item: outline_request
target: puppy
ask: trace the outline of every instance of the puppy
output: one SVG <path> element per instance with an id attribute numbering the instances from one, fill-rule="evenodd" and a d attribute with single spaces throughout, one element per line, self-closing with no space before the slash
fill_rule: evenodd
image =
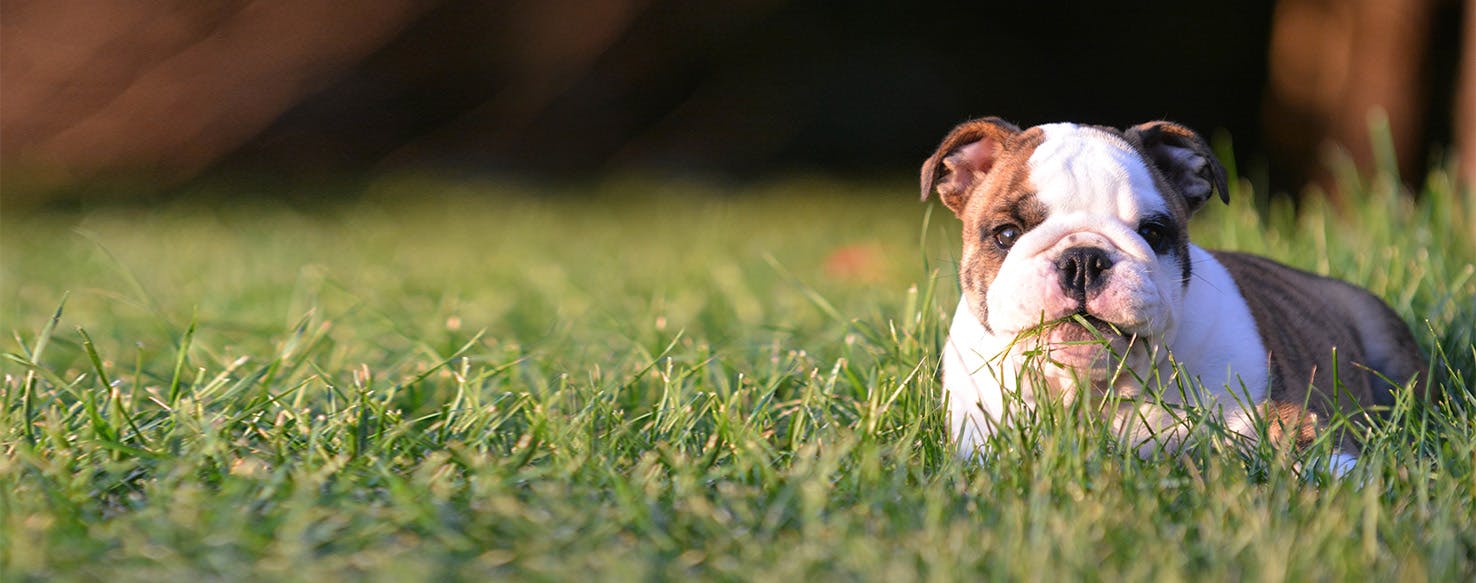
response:
<path id="1" fill-rule="evenodd" d="M 1021 129 L 996 117 L 963 122 L 948 134 L 920 171 L 924 200 L 933 192 L 964 222 L 959 277 L 963 292 L 943 354 L 944 384 L 952 434 L 962 455 L 973 455 L 991 433 L 1011 423 L 1041 400 L 1114 397 L 1117 408 L 1107 413 L 1120 434 L 1142 453 L 1177 449 L 1186 432 L 1180 407 L 1199 407 L 1221 417 L 1230 431 L 1257 440 L 1257 418 L 1267 421 L 1267 436 L 1290 448 L 1307 444 L 1338 413 L 1352 418 L 1388 405 L 1426 364 L 1407 326 L 1379 298 L 1350 284 L 1293 269 L 1261 257 L 1203 249 L 1191 243 L 1187 229 L 1191 215 L 1215 194 L 1228 203 L 1225 170 L 1198 134 L 1178 124 L 1158 120 L 1126 129 L 1059 123 Z M 1330 469 L 1345 473 L 1357 458 L 1358 444 L 1344 432 Z"/>

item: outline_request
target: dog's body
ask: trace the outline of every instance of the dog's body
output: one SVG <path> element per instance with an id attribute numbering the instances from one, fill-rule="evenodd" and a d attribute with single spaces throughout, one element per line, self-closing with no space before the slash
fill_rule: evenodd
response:
<path id="1" fill-rule="evenodd" d="M 1206 251 L 1188 242 L 1188 218 L 1217 191 L 1228 200 L 1223 169 L 1197 134 L 1173 123 L 1153 122 L 1125 130 L 1056 123 L 1023 130 L 992 117 L 958 125 L 922 168 L 923 197 L 935 191 L 964 223 L 960 277 L 963 293 L 943 356 L 944 383 L 952 430 L 962 453 L 972 454 L 990 433 L 1048 394 L 1069 402 L 1084 394 L 1118 397 L 1113 424 L 1145 452 L 1178 444 L 1181 416 L 1171 411 L 1177 404 L 1212 408 L 1232 431 L 1254 439 L 1256 417 L 1268 420 L 1272 439 L 1305 444 L 1332 414 L 1353 414 L 1393 403 L 1393 383 L 1404 384 L 1425 366 L 1407 326 L 1376 297 L 1349 284 L 1299 271 L 1256 256 Z M 1344 438 L 1334 468 L 1345 471 L 1356 455 L 1357 443 Z"/>

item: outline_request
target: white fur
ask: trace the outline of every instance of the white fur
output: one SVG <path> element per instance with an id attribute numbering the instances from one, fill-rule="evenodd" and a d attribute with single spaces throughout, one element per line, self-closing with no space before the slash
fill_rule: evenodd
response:
<path id="1" fill-rule="evenodd" d="M 1097 129 L 1081 127 L 1074 124 L 1059 123 L 1040 126 L 1046 136 L 1029 159 L 1031 181 L 1036 187 L 1036 197 L 1049 208 L 1052 219 L 1078 214 L 1101 218 L 1113 218 L 1126 223 L 1134 222 L 1149 211 L 1167 211 L 1167 205 L 1158 193 L 1152 175 L 1137 152 L 1120 138 Z"/>
<path id="2" fill-rule="evenodd" d="M 1072 247 L 1091 246 L 1103 249 L 1114 263 L 1108 288 L 1085 306 L 1093 313 L 1132 332 L 1152 336 L 1173 329 L 1180 290 L 1176 259 L 1158 257 L 1136 232 L 1141 219 L 1152 213 L 1167 214 L 1167 205 L 1157 191 L 1152 176 L 1137 152 L 1119 138 L 1098 130 L 1066 124 L 1042 125 L 1046 137 L 1027 161 L 1037 198 L 1047 208 L 1047 219 L 1024 234 L 1010 250 L 985 298 L 989 315 L 989 330 L 1010 336 L 1041 323 L 1067 316 L 1083 307 L 1061 292 L 1054 262 L 1063 251 Z"/>
<path id="3" fill-rule="evenodd" d="M 1133 335 L 1125 363 L 1136 375 L 1110 371 L 1090 371 L 1091 381 L 1108 384 L 1123 398 L 1147 397 L 1137 378 L 1158 379 L 1166 386 L 1182 385 L 1188 391 L 1166 390 L 1157 398 L 1166 403 L 1208 408 L 1224 417 L 1230 429 L 1250 436 L 1252 414 L 1248 409 L 1265 399 L 1268 378 L 1267 355 L 1247 304 L 1228 271 L 1205 250 L 1189 245 L 1192 278 L 1185 288 L 1178 259 L 1172 255 L 1158 256 L 1135 231 L 1148 214 L 1168 214 L 1168 206 L 1140 155 L 1121 139 L 1102 131 L 1065 124 L 1044 125 L 1045 137 L 1028 161 L 1036 196 L 1047 207 L 1047 219 L 1017 239 L 984 296 L 990 325 L 986 328 L 971 310 L 969 297 L 961 299 L 943 355 L 944 381 L 952 431 L 963 454 L 975 452 L 988 434 L 1037 401 L 1037 391 L 1056 391 L 1069 403 L 1083 372 L 1042 362 L 1042 382 L 1020 382 L 1028 363 L 1042 348 L 1039 338 L 1018 339 L 1022 330 L 1075 313 L 1081 306 L 1061 290 L 1054 262 L 1065 249 L 1084 245 L 1103 249 L 1114 263 L 1103 291 L 1088 299 L 1086 310 Z M 1114 424 L 1130 442 L 1146 452 L 1161 446 L 1175 447 L 1181 438 L 1176 413 L 1146 403 L 1115 418 Z M 1174 365 L 1190 377 L 1176 384 Z"/>
<path id="4" fill-rule="evenodd" d="M 1184 305 L 1201 307 L 1183 312 L 1167 351 L 1158 350 L 1152 366 L 1165 385 L 1174 386 L 1174 365 L 1190 377 L 1183 385 L 1197 392 L 1182 394 L 1169 389 L 1157 397 L 1164 403 L 1213 407 L 1224 416 L 1228 429 L 1247 436 L 1253 434 L 1251 407 L 1264 401 L 1269 378 L 1267 355 L 1248 307 L 1227 270 L 1202 248 L 1189 246 L 1195 273 L 1184 295 Z M 953 433 L 962 452 L 973 452 L 1000 422 L 1008 422 L 1014 407 L 1034 405 L 1034 387 L 1017 385 L 1028 357 L 1013 349 L 1014 335 L 988 333 L 961 299 L 953 321 L 943 355 L 944 381 Z M 1146 404 L 1133 416 L 1123 416 L 1115 421 L 1133 443 L 1150 448 L 1160 445 L 1146 442 L 1151 435 L 1171 436 L 1175 416 Z M 1130 383 L 1117 386 L 1126 397 L 1141 396 L 1140 388 Z M 1152 369 L 1137 372 L 1152 379 Z"/>

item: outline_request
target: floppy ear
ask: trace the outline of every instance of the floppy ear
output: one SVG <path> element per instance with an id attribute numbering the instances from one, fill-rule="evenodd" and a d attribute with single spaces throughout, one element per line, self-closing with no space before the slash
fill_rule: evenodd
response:
<path id="1" fill-rule="evenodd" d="M 942 202 L 957 215 L 961 215 L 971 189 L 995 164 L 1007 139 L 1020 131 L 1018 127 L 996 117 L 986 117 L 965 122 L 957 126 L 946 136 L 933 155 L 924 162 L 921 171 L 921 196 L 924 201 L 935 188 Z"/>
<path id="2" fill-rule="evenodd" d="M 1137 125 L 1124 132 L 1128 139 L 1137 143 L 1168 182 L 1176 188 L 1186 201 L 1191 214 L 1203 206 L 1214 192 L 1218 192 L 1222 200 L 1228 203 L 1229 197 L 1226 171 L 1202 138 L 1187 127 L 1167 121 L 1155 121 Z"/>

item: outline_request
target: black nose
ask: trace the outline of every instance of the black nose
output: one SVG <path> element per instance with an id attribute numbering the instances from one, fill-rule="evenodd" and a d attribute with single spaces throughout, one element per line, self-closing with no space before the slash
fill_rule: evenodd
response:
<path id="1" fill-rule="evenodd" d="M 1076 247 L 1065 250 L 1054 264 L 1060 273 L 1063 288 L 1073 296 L 1084 297 L 1101 287 L 1105 279 L 1104 274 L 1114 263 L 1103 250 L 1093 247 Z"/>

